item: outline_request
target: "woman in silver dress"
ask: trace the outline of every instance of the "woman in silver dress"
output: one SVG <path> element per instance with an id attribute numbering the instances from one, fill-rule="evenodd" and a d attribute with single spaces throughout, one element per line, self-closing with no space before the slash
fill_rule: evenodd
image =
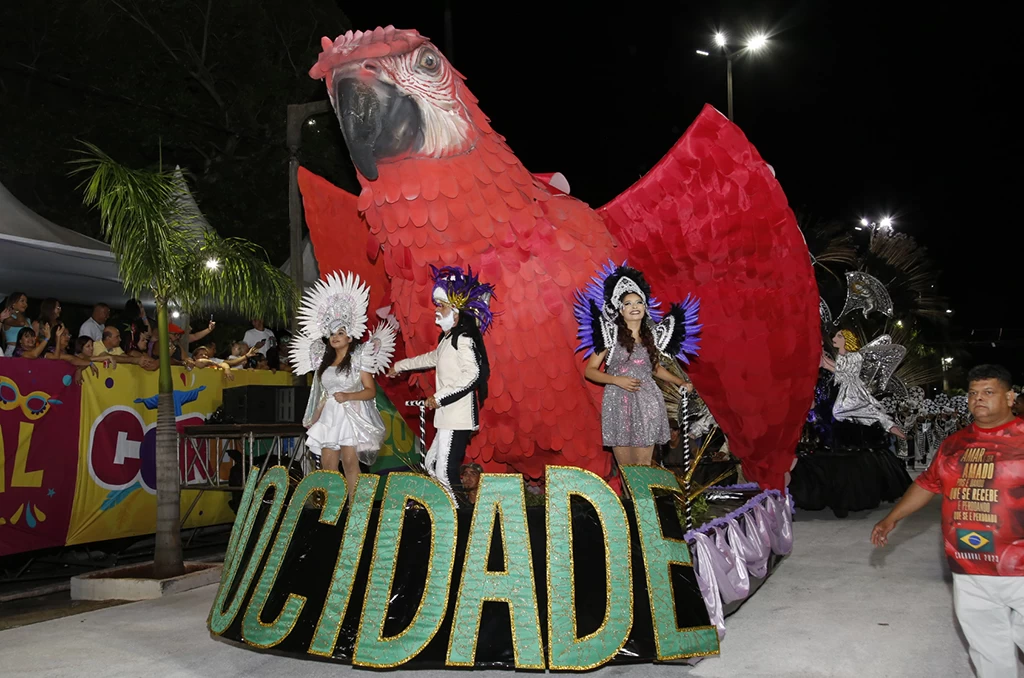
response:
<path id="1" fill-rule="evenodd" d="M 577 294 L 576 314 L 580 324 L 580 337 L 590 356 L 584 376 L 591 381 L 605 386 L 602 404 L 602 432 L 604 445 L 611 448 L 619 465 L 650 465 L 654 446 L 668 442 L 670 431 L 664 398 L 655 377 L 692 392 L 693 387 L 687 378 L 674 375 L 660 364 L 659 354 L 687 361 L 685 354 L 696 354 L 698 341 L 695 335 L 700 326 L 696 324 L 699 303 L 689 298 L 681 305 L 673 304 L 668 313 L 656 323 L 649 312 L 659 305 L 651 296 L 649 286 L 639 271 L 623 266 L 616 268 L 608 266 L 587 290 Z"/>
<path id="2" fill-rule="evenodd" d="M 833 408 L 833 416 L 840 421 L 848 421 L 869 426 L 876 422 L 884 429 L 901 439 L 906 439 L 905 434 L 885 412 L 883 407 L 869 392 L 861 376 L 863 357 L 857 349 L 856 336 L 847 330 L 842 330 L 833 337 L 833 344 L 839 353 L 835 361 L 823 353 L 820 362 L 821 367 L 834 373 L 834 379 L 840 386 Z"/>

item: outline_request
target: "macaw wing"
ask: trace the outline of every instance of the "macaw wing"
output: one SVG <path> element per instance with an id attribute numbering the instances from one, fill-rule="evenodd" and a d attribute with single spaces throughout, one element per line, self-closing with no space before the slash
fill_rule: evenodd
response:
<path id="1" fill-rule="evenodd" d="M 731 451 L 743 461 L 746 476 L 766 486 L 781 487 L 794 458 L 795 447 L 812 401 L 820 353 L 820 317 L 814 304 L 819 298 L 807 247 L 774 173 L 739 129 L 709 105 L 664 158 L 634 185 L 598 211 L 620 245 L 626 250 L 628 263 L 644 272 L 655 294 L 664 301 L 680 301 L 689 293 L 700 298 L 701 350 L 688 369 L 695 386 L 727 437 Z"/>

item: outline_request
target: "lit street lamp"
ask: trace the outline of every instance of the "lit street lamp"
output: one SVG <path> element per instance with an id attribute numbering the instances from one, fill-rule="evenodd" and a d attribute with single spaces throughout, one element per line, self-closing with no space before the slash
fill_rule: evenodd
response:
<path id="1" fill-rule="evenodd" d="M 735 58 L 749 52 L 758 52 L 767 46 L 767 37 L 762 33 L 758 33 L 749 37 L 743 48 L 733 51 L 729 49 L 727 36 L 720 31 L 714 34 L 714 44 L 721 49 L 726 60 L 727 68 L 727 108 L 729 121 L 734 121 L 733 106 L 733 88 L 732 65 Z M 705 57 L 710 56 L 709 52 L 697 49 L 696 54 Z"/>
<path id="2" fill-rule="evenodd" d="M 866 218 L 861 218 L 858 226 L 855 226 L 855 230 L 860 231 L 866 228 L 870 230 L 870 238 L 872 242 L 876 234 L 880 232 L 886 234 L 890 234 L 894 229 L 893 219 L 889 216 L 884 216 L 876 222 L 870 221 Z"/>

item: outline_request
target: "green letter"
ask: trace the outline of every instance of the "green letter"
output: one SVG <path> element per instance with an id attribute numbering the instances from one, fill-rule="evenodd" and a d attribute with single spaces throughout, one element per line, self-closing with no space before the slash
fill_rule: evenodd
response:
<path id="1" fill-rule="evenodd" d="M 255 491 L 253 501 L 246 514 L 245 525 L 241 532 L 236 555 L 226 567 L 222 580 L 222 586 L 215 599 L 209 622 L 210 632 L 220 635 L 230 626 L 238 612 L 276 526 L 287 494 L 288 486 L 288 475 L 284 466 L 275 466 L 266 472 Z M 254 550 L 226 612 L 224 611 L 226 599 L 230 592 L 232 582 L 242 559 L 256 519 L 260 511 L 260 502 L 270 487 L 274 487 L 274 497 L 263 524 Z"/>
<path id="2" fill-rule="evenodd" d="M 455 554 L 457 524 L 455 508 L 447 492 L 434 480 L 426 476 L 410 473 L 390 473 L 387 479 L 374 549 L 367 593 L 352 661 L 354 665 L 389 669 L 407 662 L 425 647 L 436 633 L 444 618 Z M 429 515 L 431 524 L 431 548 L 426 582 L 419 607 L 410 625 L 395 637 L 383 638 L 383 632 L 406 507 L 408 500 L 413 500 L 423 506 Z"/>
<path id="3" fill-rule="evenodd" d="M 257 647 L 268 648 L 277 645 L 291 632 L 306 601 L 306 597 L 289 594 L 284 606 L 277 618 L 269 624 L 260 620 L 263 610 L 277 577 L 301 513 L 309 497 L 315 493 L 322 495 L 324 499 L 319 521 L 332 526 L 336 523 L 346 499 L 347 491 L 344 476 L 336 472 L 318 471 L 304 477 L 292 495 L 287 509 L 279 527 L 273 547 L 249 603 L 243 620 L 242 633 L 246 642 Z"/>
<path id="4" fill-rule="evenodd" d="M 546 470 L 546 500 L 547 576 L 549 591 L 559 593 L 548 597 L 549 668 L 555 670 L 587 670 L 602 665 L 614 657 L 628 639 L 633 620 L 630 533 L 626 515 L 618 498 L 608 485 L 595 474 L 580 468 L 548 466 Z M 594 633 L 578 639 L 575 621 L 575 592 L 570 501 L 573 495 L 582 497 L 594 507 L 602 524 L 604 541 L 607 607 L 602 624 Z"/>
<path id="5" fill-rule="evenodd" d="M 687 544 L 683 541 L 664 537 L 656 507 L 652 487 L 679 493 L 680 489 L 675 475 L 664 469 L 647 466 L 625 466 L 621 469 L 633 498 L 646 572 L 648 593 L 651 605 L 658 660 L 662 661 L 716 653 L 719 648 L 717 632 L 714 626 L 679 629 L 676 621 L 675 600 L 670 574 L 671 564 L 693 567 Z"/>
<path id="6" fill-rule="evenodd" d="M 247 515 L 253 501 L 256 486 L 259 480 L 259 473 L 250 473 L 243 492 L 229 538 L 225 553 L 222 576 L 215 599 L 221 599 L 224 594 L 224 588 L 229 587 L 237 572 L 237 558 L 244 554 L 244 550 L 252 530 L 253 524 L 247 521 Z M 209 627 L 213 612 L 212 606 L 207 623 Z M 238 548 L 240 540 L 243 548 Z"/>
<path id="7" fill-rule="evenodd" d="M 333 656 L 337 640 L 346 612 L 355 575 L 358 568 L 368 524 L 379 479 L 378 475 L 361 475 L 356 490 L 345 525 L 343 538 L 334 570 L 331 586 L 326 599 L 308 653 L 329 657 Z"/>
<path id="8" fill-rule="evenodd" d="M 539 620 L 522 476 L 510 474 L 484 474 L 481 479 L 478 497 L 475 506 L 450 639 L 446 664 L 454 666 L 473 666 L 483 601 L 499 601 L 508 603 L 512 625 L 515 666 L 521 669 L 545 669 Z M 502 571 L 494 572 L 487 570 L 496 513 L 500 514 L 501 541 L 505 564 Z"/>

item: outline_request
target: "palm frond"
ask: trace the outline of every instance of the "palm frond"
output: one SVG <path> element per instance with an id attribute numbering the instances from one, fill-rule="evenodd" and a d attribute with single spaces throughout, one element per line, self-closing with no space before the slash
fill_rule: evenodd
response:
<path id="1" fill-rule="evenodd" d="M 296 289 L 290 277 L 272 265 L 263 249 L 248 240 L 237 238 L 223 238 L 208 232 L 203 237 L 202 244 L 180 262 L 182 282 L 174 299 L 185 309 L 191 312 L 203 308 L 217 307 L 237 312 L 248 318 L 261 318 L 268 321 L 286 321 L 296 301 Z"/>
<path id="2" fill-rule="evenodd" d="M 167 264 L 174 259 L 175 235 L 168 208 L 176 190 L 175 179 L 173 173 L 133 170 L 116 162 L 96 146 L 83 142 L 82 157 L 71 162 L 75 167 L 71 175 L 86 175 L 80 186 L 84 194 L 84 204 L 99 209 L 102 232 L 118 262 L 119 273 L 127 291 L 134 296 L 145 290 L 159 290 L 166 275 Z"/>
<path id="3" fill-rule="evenodd" d="M 104 236 L 117 260 L 121 279 L 130 294 L 151 290 L 159 300 L 175 302 L 188 312 L 212 308 L 221 308 L 272 321 L 286 320 L 297 299 L 297 292 L 290 278 L 272 265 L 263 249 L 246 239 L 220 237 L 208 227 L 188 188 L 182 170 L 169 171 L 133 170 L 118 163 L 93 144 L 83 143 L 82 157 L 73 161 L 72 174 L 86 175 L 81 185 L 86 205 L 98 207 Z"/>
<path id="4" fill-rule="evenodd" d="M 862 263 L 862 269 L 879 279 L 887 288 L 897 310 L 940 323 L 947 322 L 948 301 L 937 293 L 939 274 L 928 255 L 926 248 L 921 246 L 911 237 L 904 234 L 892 234 L 879 233 L 874 236 Z"/>
<path id="5" fill-rule="evenodd" d="M 810 218 L 805 215 L 799 215 L 797 223 L 803 235 L 809 251 L 815 263 L 822 264 L 840 264 L 850 266 L 855 265 L 857 257 L 857 249 L 852 235 L 844 225 L 838 222 Z"/>

